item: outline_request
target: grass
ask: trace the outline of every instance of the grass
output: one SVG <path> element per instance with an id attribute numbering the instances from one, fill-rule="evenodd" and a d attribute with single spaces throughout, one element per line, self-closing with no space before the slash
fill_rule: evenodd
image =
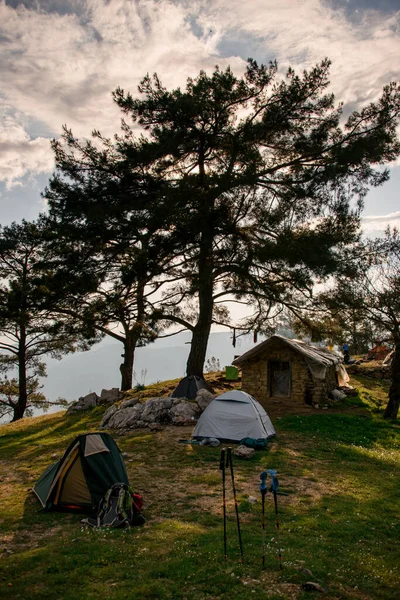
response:
<path id="1" fill-rule="evenodd" d="M 62 412 L 0 427 L 0 598 L 108 599 L 245 600 L 259 596 L 273 600 L 312 597 L 363 600 L 391 600 L 397 597 L 400 581 L 398 498 L 400 491 L 400 430 L 396 423 L 386 423 L 380 416 L 387 392 L 380 382 L 358 377 L 352 379 L 359 390 L 359 395 L 346 401 L 341 412 L 333 413 L 315 411 L 299 416 L 289 415 L 276 420 L 277 439 L 248 462 L 234 458 L 236 480 L 245 556 L 244 565 L 240 563 L 231 490 L 228 484 L 228 561 L 223 560 L 223 532 L 221 512 L 221 483 L 218 448 L 179 445 L 178 439 L 190 437 L 190 428 L 168 428 L 156 433 L 140 430 L 116 438 L 121 450 L 128 453 L 126 464 L 133 488 L 144 496 L 146 525 L 130 530 L 88 530 L 80 526 L 79 516 L 65 513 L 41 513 L 34 495 L 29 491 L 47 465 L 58 459 L 75 435 L 96 429 L 104 409 L 98 408 L 84 414 L 66 417 Z M 284 569 L 279 570 L 272 494 L 266 497 L 266 567 L 261 568 L 261 505 L 248 500 L 250 496 L 259 498 L 259 473 L 266 468 L 277 468 L 283 496 L 278 496 Z M 324 595 L 303 590 L 300 584 L 312 580 L 327 588 Z"/>

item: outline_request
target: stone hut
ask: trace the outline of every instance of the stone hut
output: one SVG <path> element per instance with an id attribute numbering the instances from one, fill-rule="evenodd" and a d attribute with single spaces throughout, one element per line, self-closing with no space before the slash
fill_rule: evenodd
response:
<path id="1" fill-rule="evenodd" d="M 334 352 L 325 348 L 315 347 L 302 341 L 289 339 L 279 335 L 274 335 L 234 360 L 232 364 L 241 368 L 242 372 L 242 390 L 255 397 L 261 404 L 267 405 L 269 400 L 292 400 L 296 403 L 305 403 L 310 405 L 322 403 L 331 391 L 340 385 L 345 385 L 349 379 L 342 362 L 342 358 Z"/>

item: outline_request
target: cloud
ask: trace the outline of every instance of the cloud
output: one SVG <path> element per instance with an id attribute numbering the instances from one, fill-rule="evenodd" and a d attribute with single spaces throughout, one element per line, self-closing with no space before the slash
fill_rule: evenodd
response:
<path id="1" fill-rule="evenodd" d="M 400 211 L 395 211 L 397 212 L 390 213 L 386 215 L 366 216 L 362 218 L 362 229 L 364 233 L 369 234 L 382 234 L 387 228 L 387 227 L 400 229 Z"/>
<path id="2" fill-rule="evenodd" d="M 330 8 L 326 3 L 319 0 L 282 0 L 278 3 L 273 0 L 253 0 L 246 2 L 239 0 L 216 0 L 213 4 L 214 10 L 213 21 L 224 23 L 224 29 L 239 30 L 246 32 L 251 37 L 256 37 L 263 45 L 266 56 L 276 56 L 283 68 L 290 64 L 299 68 L 308 68 L 327 56 L 332 60 L 331 79 L 333 88 L 340 100 L 346 103 L 363 103 L 376 99 L 384 84 L 399 76 L 398 57 L 400 50 L 400 38 L 398 34 L 400 21 L 400 12 L 387 15 L 383 15 L 375 11 L 365 11 L 357 22 L 350 22 L 346 17 L 344 10 Z"/>
<path id="3" fill-rule="evenodd" d="M 36 174 L 50 171 L 54 165 L 53 155 L 50 146 L 49 139 L 41 137 L 31 139 L 19 121 L 17 117 L 10 116 L 4 108 L 0 113 L 0 181 L 4 181 L 9 188 L 16 184 L 28 173 L 33 172 Z"/>
<path id="4" fill-rule="evenodd" d="M 135 2 L 128 0 L 107 0 L 66 1 L 61 4 L 49 0 L 10 5 L 0 0 L 0 41 L 2 56 L 0 67 L 0 97 L 15 121 L 7 123 L 3 135 L 1 179 L 15 183 L 27 170 L 36 173 L 49 166 L 50 161 L 43 134 L 37 138 L 30 128 L 30 121 L 35 120 L 48 135 L 58 136 L 64 123 L 78 136 L 86 138 L 95 127 L 107 135 L 116 133 L 121 113 L 111 100 L 111 91 L 120 86 L 134 93 L 144 74 L 157 71 L 167 87 L 184 85 L 187 76 L 195 76 L 202 68 L 210 71 L 217 62 L 222 68 L 230 64 L 236 73 L 243 72 L 248 48 L 255 48 L 263 60 L 277 57 L 283 69 L 289 64 L 300 69 L 312 66 L 327 55 L 332 59 L 332 86 L 338 98 L 353 108 L 377 98 L 383 85 L 399 75 L 400 38 L 398 34 L 400 13 L 380 15 L 375 11 L 363 12 L 363 17 L 350 22 L 343 10 L 334 10 L 321 0 L 246 0 L 189 0 L 142 0 Z M 236 46 L 233 40 L 240 40 L 242 44 Z"/>

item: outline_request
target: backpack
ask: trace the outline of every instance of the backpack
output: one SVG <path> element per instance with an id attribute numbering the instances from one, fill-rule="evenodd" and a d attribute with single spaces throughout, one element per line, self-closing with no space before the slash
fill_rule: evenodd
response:
<path id="1" fill-rule="evenodd" d="M 138 494 L 134 493 L 130 486 L 124 483 L 114 483 L 107 491 L 105 495 L 99 503 L 97 517 L 84 519 L 81 523 L 96 527 L 111 527 L 115 528 L 122 527 L 129 527 L 133 525 L 141 525 L 146 521 L 140 513 L 143 503 L 142 497 Z"/>

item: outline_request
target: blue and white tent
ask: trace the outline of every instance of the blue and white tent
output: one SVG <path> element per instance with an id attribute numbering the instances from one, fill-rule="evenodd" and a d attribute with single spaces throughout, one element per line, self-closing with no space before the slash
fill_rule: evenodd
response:
<path id="1" fill-rule="evenodd" d="M 198 439 L 201 438 L 212 437 L 227 441 L 238 442 L 246 437 L 257 439 L 267 439 L 275 435 L 275 431 L 271 421 L 265 410 L 255 398 L 248 394 L 241 391 L 233 390 L 224 393 L 214 399 L 208 406 L 200 417 L 193 433 L 193 437 Z"/>

